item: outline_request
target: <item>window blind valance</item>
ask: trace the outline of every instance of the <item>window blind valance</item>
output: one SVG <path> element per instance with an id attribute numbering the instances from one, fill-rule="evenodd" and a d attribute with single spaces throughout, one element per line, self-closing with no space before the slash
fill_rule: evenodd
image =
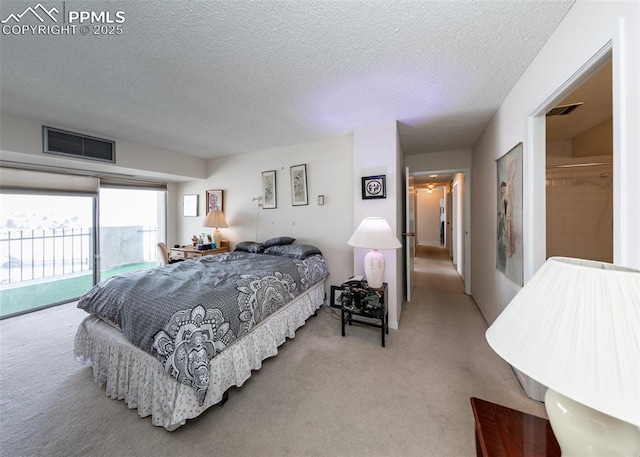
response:
<path id="1" fill-rule="evenodd" d="M 100 180 L 95 177 L 63 174 L 52 173 L 12 168 L 0 167 L 0 191 L 4 192 L 19 191 L 48 191 L 79 194 L 94 195 L 98 195 Z"/>
<path id="2" fill-rule="evenodd" d="M 148 181 L 144 181 L 127 179 L 105 178 L 100 178 L 100 187 L 107 188 L 119 188 L 130 189 L 166 191 L 167 189 L 167 184 L 163 183 Z"/>

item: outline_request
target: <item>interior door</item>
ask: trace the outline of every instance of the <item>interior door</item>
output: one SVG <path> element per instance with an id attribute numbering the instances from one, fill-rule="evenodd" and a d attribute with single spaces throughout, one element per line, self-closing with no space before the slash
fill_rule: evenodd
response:
<path id="1" fill-rule="evenodd" d="M 404 239 L 405 260 L 406 262 L 405 268 L 406 292 L 406 302 L 410 302 L 412 289 L 414 268 L 415 246 L 415 195 L 412 184 L 409 167 L 405 167 L 405 232 L 403 233 Z"/>

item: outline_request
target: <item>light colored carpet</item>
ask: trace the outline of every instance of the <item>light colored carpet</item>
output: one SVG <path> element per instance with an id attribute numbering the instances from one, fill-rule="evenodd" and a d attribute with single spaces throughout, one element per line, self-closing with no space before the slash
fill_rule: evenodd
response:
<path id="1" fill-rule="evenodd" d="M 298 331 L 296 337 L 282 345 L 278 356 L 267 360 L 240 389 L 233 388 L 226 406 L 215 406 L 173 433 L 152 425 L 149 418 L 139 418 L 136 410 L 129 410 L 122 401 L 111 400 L 93 381 L 91 370 L 74 361 L 72 349 L 76 327 L 86 314 L 69 304 L 1 321 L 0 360 L 0 455 L 5 456 L 165 456 L 201 455 L 238 456 L 474 456 L 474 423 L 468 398 L 476 396 L 544 417 L 543 405 L 527 398 L 509 367 L 490 349 L 483 335 L 487 327 L 471 298 L 463 294 L 463 285 L 443 249 L 420 247 L 417 259 L 413 300 L 404 306 L 399 330 L 390 330 L 386 348 L 381 348 L 379 330 L 362 326 L 349 327 L 345 339 L 340 334 L 340 322 L 327 306 Z"/>

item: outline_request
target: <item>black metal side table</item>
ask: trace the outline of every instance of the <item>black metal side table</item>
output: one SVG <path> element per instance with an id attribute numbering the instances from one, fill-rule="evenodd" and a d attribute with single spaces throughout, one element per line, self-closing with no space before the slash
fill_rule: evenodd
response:
<path id="1" fill-rule="evenodd" d="M 382 288 L 374 288 L 368 287 L 366 280 L 354 283 L 353 281 L 341 284 L 341 314 L 342 336 L 345 337 L 345 325 L 355 323 L 367 325 L 381 329 L 382 347 L 385 347 L 385 334 L 388 334 L 388 302 L 387 283 L 383 283 Z M 379 322 L 373 322 L 356 318 L 353 316 L 360 316 L 378 320 Z"/>

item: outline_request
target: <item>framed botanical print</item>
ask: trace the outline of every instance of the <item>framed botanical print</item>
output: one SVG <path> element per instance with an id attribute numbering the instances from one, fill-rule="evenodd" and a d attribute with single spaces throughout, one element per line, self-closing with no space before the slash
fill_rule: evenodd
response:
<path id="1" fill-rule="evenodd" d="M 263 202 L 262 207 L 266 209 L 272 209 L 277 207 L 277 199 L 276 176 L 276 170 L 262 172 L 262 192 Z"/>
<path id="2" fill-rule="evenodd" d="M 306 165 L 302 164 L 290 167 L 291 180 L 292 206 L 307 205 L 308 203 L 307 184 Z"/>
<path id="3" fill-rule="evenodd" d="M 223 211 L 223 190 L 206 190 L 206 214 L 213 210 L 218 210 Z"/>
<path id="4" fill-rule="evenodd" d="M 386 198 L 386 175 L 378 175 L 372 176 L 362 177 L 362 199 L 377 199 Z"/>

